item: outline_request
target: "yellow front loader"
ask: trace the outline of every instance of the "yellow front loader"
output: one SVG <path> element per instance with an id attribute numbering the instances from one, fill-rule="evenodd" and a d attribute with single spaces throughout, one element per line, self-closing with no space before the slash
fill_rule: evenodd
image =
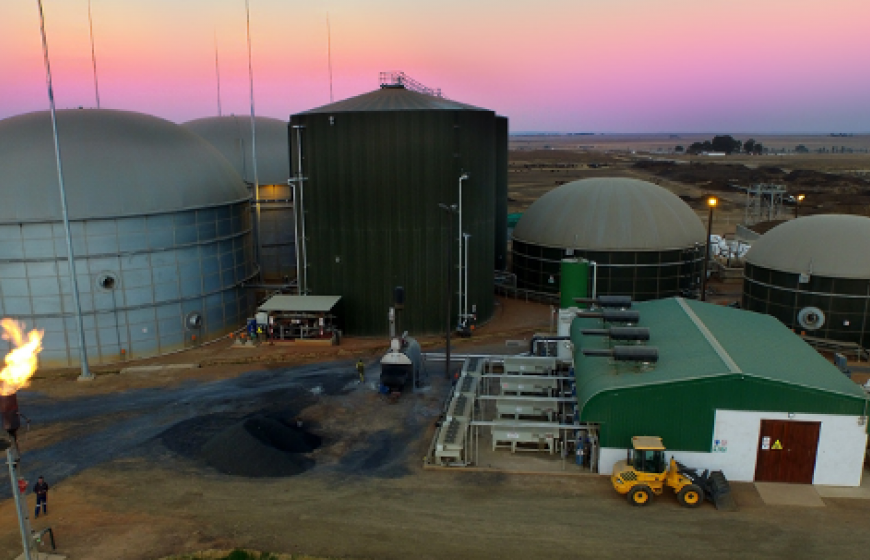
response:
<path id="1" fill-rule="evenodd" d="M 686 469 L 672 458 L 667 463 L 665 459 L 665 448 L 660 437 L 646 436 L 634 436 L 632 440 L 633 447 L 626 460 L 619 461 L 614 465 L 611 480 L 616 491 L 627 496 L 629 503 L 640 506 L 649 504 L 655 496 L 661 495 L 665 486 L 673 488 L 680 503 L 687 507 L 698 507 L 706 497 L 704 488 L 709 480 L 705 472 L 703 477 L 699 477 L 696 472 Z"/>

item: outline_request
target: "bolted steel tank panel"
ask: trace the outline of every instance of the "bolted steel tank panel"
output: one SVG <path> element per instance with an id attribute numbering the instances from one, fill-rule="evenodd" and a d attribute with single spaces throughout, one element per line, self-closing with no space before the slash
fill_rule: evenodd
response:
<path id="1" fill-rule="evenodd" d="M 494 112 L 449 102 L 426 109 L 430 96 L 393 90 L 384 92 L 392 104 L 380 111 L 376 92 L 362 96 L 368 103 L 359 110 L 348 110 L 348 102 L 338 102 L 334 113 L 329 106 L 291 117 L 291 150 L 294 174 L 298 166 L 296 131 L 301 133 L 303 173 L 305 177 L 304 204 L 310 293 L 343 296 L 345 332 L 357 335 L 382 335 L 388 332 L 387 312 L 392 303 L 392 288 L 404 285 L 407 300 L 399 318 L 399 329 L 418 334 L 441 332 L 445 326 L 447 274 L 451 273 L 453 285 L 451 325 L 456 323 L 458 279 L 457 221 L 454 217 L 452 232 L 448 232 L 448 217 L 438 204 L 457 204 L 460 173 L 470 174 L 463 184 L 463 231 L 469 234 L 468 307 L 475 306 L 478 321 L 487 321 L 493 313 L 493 278 L 497 205 L 497 126 Z M 453 243 L 453 263 L 446 263 L 447 243 Z M 402 105 L 405 93 L 415 103 Z"/>

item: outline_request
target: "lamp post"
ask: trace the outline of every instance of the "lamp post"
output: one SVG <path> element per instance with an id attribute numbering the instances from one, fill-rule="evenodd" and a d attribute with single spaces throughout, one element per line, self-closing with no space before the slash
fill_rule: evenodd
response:
<path id="1" fill-rule="evenodd" d="M 805 195 L 803 194 L 798 194 L 795 198 L 795 208 L 794 217 L 798 219 L 799 213 L 799 206 L 801 202 L 805 199 Z"/>
<path id="2" fill-rule="evenodd" d="M 712 231 L 713 212 L 719 201 L 717 197 L 713 196 L 709 196 L 706 200 L 707 205 L 709 209 L 708 216 L 707 233 L 705 251 L 705 257 L 703 263 L 702 285 L 700 299 L 702 301 L 706 301 L 706 296 L 708 276 L 708 266 L 710 255 L 710 248 L 711 244 L 710 239 Z"/>
<path id="3" fill-rule="evenodd" d="M 447 259 L 447 280 L 446 303 L 446 345 L 445 368 L 445 378 L 450 380 L 451 348 L 451 332 L 452 328 L 451 321 L 452 283 L 452 274 L 450 270 L 452 263 L 452 241 L 450 238 L 453 228 L 453 215 L 458 213 L 458 208 L 457 204 L 447 205 L 440 202 L 438 206 L 448 214 Z"/>

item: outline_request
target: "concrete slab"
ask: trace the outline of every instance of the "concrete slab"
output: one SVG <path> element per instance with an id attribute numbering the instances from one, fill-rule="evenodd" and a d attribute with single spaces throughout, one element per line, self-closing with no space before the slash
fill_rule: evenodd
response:
<path id="1" fill-rule="evenodd" d="M 813 507 L 824 507 L 825 505 L 819 494 L 814 486 L 810 485 L 775 483 L 766 483 L 756 482 L 755 485 L 760 496 L 766 505 Z"/>
<path id="2" fill-rule="evenodd" d="M 864 487 L 846 487 L 824 486 L 815 486 L 816 490 L 821 498 L 843 498 L 866 499 L 870 500 L 870 488 Z"/>

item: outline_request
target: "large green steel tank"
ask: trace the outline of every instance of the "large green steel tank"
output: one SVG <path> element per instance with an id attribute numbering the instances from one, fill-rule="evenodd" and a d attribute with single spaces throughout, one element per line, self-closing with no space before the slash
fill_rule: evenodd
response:
<path id="1" fill-rule="evenodd" d="M 497 175 L 498 127 L 495 112 L 418 92 L 393 84 L 359 96 L 290 116 L 291 174 L 299 173 L 299 147 L 304 181 L 299 203 L 304 210 L 305 243 L 299 248 L 307 251 L 307 266 L 300 273 L 309 293 L 342 295 L 344 332 L 353 335 L 385 335 L 388 331 L 388 313 L 395 285 L 405 287 L 405 302 L 400 321 L 403 329 L 417 335 L 444 331 L 448 272 L 453 285 L 450 325 L 457 325 L 459 272 L 457 215 L 453 217 L 453 230 L 448 232 L 448 215 L 438 204 L 458 204 L 459 177 L 464 171 L 470 175 L 462 184 L 462 231 L 470 235 L 468 257 L 468 308 L 483 323 L 494 313 L 493 274 L 495 259 L 497 209 L 507 203 L 498 204 Z M 448 242 L 452 250 L 452 262 L 447 262 Z"/>

